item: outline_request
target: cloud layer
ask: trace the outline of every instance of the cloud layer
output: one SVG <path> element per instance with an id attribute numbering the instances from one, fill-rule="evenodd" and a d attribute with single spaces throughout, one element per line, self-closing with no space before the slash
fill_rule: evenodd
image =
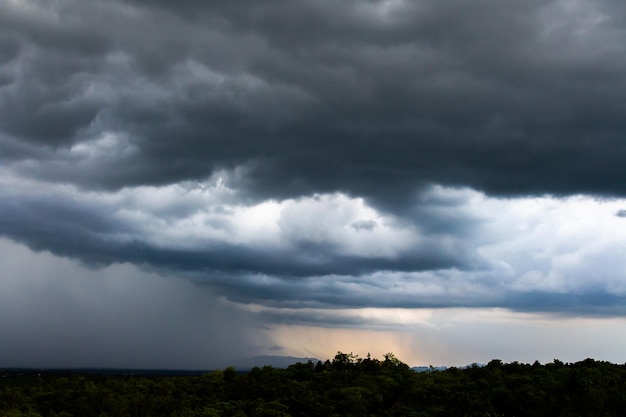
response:
<path id="1" fill-rule="evenodd" d="M 245 204 L 235 190 L 225 187 L 221 181 L 181 184 L 164 187 L 128 188 L 118 192 L 84 192 L 70 186 L 46 186 L 28 179 L 0 194 L 0 207 L 6 215 L 0 223 L 4 234 L 37 250 L 49 250 L 58 255 L 78 259 L 95 268 L 115 263 L 132 263 L 149 270 L 178 274 L 198 283 L 210 285 L 237 302 L 287 307 L 503 307 L 529 311 L 549 311 L 577 314 L 622 315 L 626 290 L 624 246 L 626 231 L 619 209 L 626 203 L 622 200 L 599 200 L 581 196 L 568 198 L 534 197 L 511 199 L 493 198 L 472 190 L 435 187 L 423 192 L 404 217 L 378 211 L 361 198 L 352 198 L 340 193 Z M 304 312 L 288 315 L 288 320 L 314 322 L 316 317 Z"/>
<path id="2" fill-rule="evenodd" d="M 463 185 L 501 195 L 595 193 L 624 195 L 623 151 L 625 74 L 624 8 L 616 1 L 482 1 L 468 5 L 461 1 L 381 2 L 268 2 L 253 6 L 239 2 L 218 5 L 192 1 L 174 4 L 153 2 L 44 2 L 11 0 L 2 6 L 3 47 L 0 110 L 5 116 L 0 127 L 3 162 L 21 174 L 98 189 L 119 189 L 128 185 L 157 185 L 204 178 L 221 169 L 244 169 L 241 186 L 260 199 L 338 192 L 362 196 L 397 210 L 423 184 Z"/>
<path id="3" fill-rule="evenodd" d="M 626 159 L 626 8 L 618 0 L 445 1 L 279 1 L 251 2 L 153 1 L 6 0 L 0 4 L 0 235 L 5 245 L 25 244 L 32 250 L 78 261 L 94 272 L 127 267 L 143 279 L 150 274 L 181 277 L 181 295 L 197 284 L 229 305 L 275 324 L 392 328 L 403 325 L 345 311 L 358 309 L 495 308 L 576 316 L 623 316 L 626 293 L 625 259 Z"/>

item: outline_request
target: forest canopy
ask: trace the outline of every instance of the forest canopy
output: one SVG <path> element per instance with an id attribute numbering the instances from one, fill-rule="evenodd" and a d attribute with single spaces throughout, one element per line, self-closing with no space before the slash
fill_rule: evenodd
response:
<path id="1" fill-rule="evenodd" d="M 407 416 L 623 416 L 626 409 L 626 366 L 588 359 L 574 363 L 564 363 L 558 360 L 545 364 L 504 363 L 496 359 L 484 366 L 474 365 L 464 368 L 451 368 L 441 371 L 431 368 L 426 372 L 416 372 L 390 353 L 380 359 L 339 352 L 332 360 L 294 364 L 284 369 L 258 366 L 245 373 L 231 367 L 198 375 L 151 375 L 80 373 L 76 372 L 36 372 L 0 371 L 0 417 L 40 417 L 185 416 Z"/>

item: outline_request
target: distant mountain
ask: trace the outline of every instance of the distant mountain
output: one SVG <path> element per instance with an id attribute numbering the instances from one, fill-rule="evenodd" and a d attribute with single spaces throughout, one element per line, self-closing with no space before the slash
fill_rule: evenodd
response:
<path id="1" fill-rule="evenodd" d="M 255 367 L 271 366 L 275 368 L 285 368 L 298 362 L 307 363 L 309 360 L 316 364 L 319 359 L 315 358 L 303 358 L 288 356 L 274 356 L 264 355 L 254 357 L 242 358 L 234 362 L 233 365 L 237 370 L 248 370 Z"/>
<path id="2" fill-rule="evenodd" d="M 427 372 L 440 371 L 444 371 L 448 369 L 448 367 L 444 366 L 439 366 L 435 367 L 431 366 L 415 366 L 417 367 L 412 367 L 411 369 L 416 372 Z M 457 367 L 460 369 L 465 369 L 475 367 L 483 367 L 486 365 L 479 363 L 473 363 L 468 365 Z"/>
<path id="3" fill-rule="evenodd" d="M 444 371 L 449 368 L 445 366 L 431 367 L 433 366 L 418 366 L 410 368 L 414 371 L 420 373 L 424 372 L 443 371 Z"/>

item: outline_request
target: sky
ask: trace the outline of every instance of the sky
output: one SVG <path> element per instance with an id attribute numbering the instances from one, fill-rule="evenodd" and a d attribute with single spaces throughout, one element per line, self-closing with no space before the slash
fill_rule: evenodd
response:
<path id="1" fill-rule="evenodd" d="M 179 0 L 5 0 L 0 3 L 0 367 L 104 367 L 205 369 L 230 365 L 241 358 L 262 355 L 332 358 L 337 351 L 377 356 L 390 352 L 409 364 L 457 366 L 494 359 L 527 362 L 575 361 L 590 358 L 626 363 L 626 4 L 620 0 L 404 0 L 269 0 L 264 2 Z"/>

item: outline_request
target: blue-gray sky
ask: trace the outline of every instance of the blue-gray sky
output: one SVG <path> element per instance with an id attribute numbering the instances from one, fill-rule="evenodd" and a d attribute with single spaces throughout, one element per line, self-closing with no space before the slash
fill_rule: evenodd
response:
<path id="1" fill-rule="evenodd" d="M 618 0 L 440 1 L 269 1 L 265 2 L 10 0 L 0 3 L 0 285 L 2 304 L 0 366 L 71 366 L 206 367 L 261 353 L 325 357 L 337 350 L 401 351 L 409 360 L 449 364 L 501 358 L 515 360 L 592 357 L 620 362 L 626 343 L 616 332 L 626 321 L 626 7 Z"/>

